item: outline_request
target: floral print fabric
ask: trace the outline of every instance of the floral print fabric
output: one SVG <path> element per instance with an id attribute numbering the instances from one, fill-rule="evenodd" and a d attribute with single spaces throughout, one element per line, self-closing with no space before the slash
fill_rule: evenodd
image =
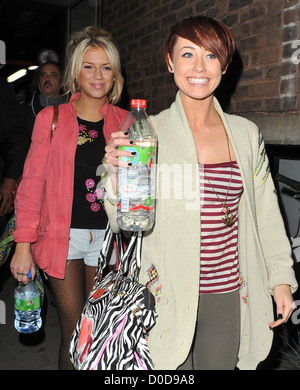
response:
<path id="1" fill-rule="evenodd" d="M 74 190 L 73 208 L 71 226 L 73 228 L 94 228 L 101 229 L 106 227 L 107 219 L 103 204 L 103 191 L 99 186 L 100 178 L 97 174 L 97 170 L 103 159 L 104 155 L 105 141 L 103 133 L 103 120 L 96 122 L 90 122 L 78 118 L 78 142 L 75 157 Z"/>

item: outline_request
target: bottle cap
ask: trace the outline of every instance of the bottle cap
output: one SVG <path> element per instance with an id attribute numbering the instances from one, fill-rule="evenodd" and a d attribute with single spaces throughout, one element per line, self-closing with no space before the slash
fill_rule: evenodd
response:
<path id="1" fill-rule="evenodd" d="M 143 99 L 132 99 L 131 102 L 131 107 L 135 107 L 146 108 L 147 104 L 147 101 Z"/>

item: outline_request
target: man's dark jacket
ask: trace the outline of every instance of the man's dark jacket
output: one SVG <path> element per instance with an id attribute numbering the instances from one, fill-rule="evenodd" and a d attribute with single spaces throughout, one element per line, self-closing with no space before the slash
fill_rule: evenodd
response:
<path id="1" fill-rule="evenodd" d="M 30 140 L 26 126 L 25 115 L 24 111 L 15 97 L 14 88 L 4 78 L 0 77 L 0 156 L 3 165 L 1 174 L 2 178 L 12 178 L 16 180 L 22 175 L 24 162 L 28 151 Z"/>

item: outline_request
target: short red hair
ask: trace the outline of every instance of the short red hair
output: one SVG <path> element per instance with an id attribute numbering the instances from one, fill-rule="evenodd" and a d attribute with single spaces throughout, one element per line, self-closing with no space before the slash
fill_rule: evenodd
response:
<path id="1" fill-rule="evenodd" d="M 168 63 L 168 54 L 172 58 L 173 49 L 178 36 L 189 40 L 198 46 L 210 51 L 217 57 L 220 62 L 222 71 L 226 70 L 232 59 L 235 49 L 234 39 L 228 27 L 224 23 L 212 18 L 204 16 L 194 16 L 183 20 L 171 27 L 170 31 L 165 44 L 164 53 L 166 62 Z"/>

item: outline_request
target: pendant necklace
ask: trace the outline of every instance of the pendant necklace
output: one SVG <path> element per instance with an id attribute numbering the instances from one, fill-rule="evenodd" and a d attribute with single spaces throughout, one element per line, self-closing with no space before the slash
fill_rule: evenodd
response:
<path id="1" fill-rule="evenodd" d="M 231 173 L 229 185 L 226 194 L 224 202 L 222 202 L 218 195 L 207 176 L 205 173 L 205 168 L 203 171 L 206 178 L 210 185 L 210 186 L 218 199 L 222 205 L 222 211 L 224 215 L 222 219 L 222 221 L 225 225 L 230 226 L 233 224 L 235 218 L 233 215 L 230 211 L 230 209 L 227 205 L 227 199 L 231 184 L 232 180 L 232 169 L 230 149 L 229 145 L 229 141 L 227 133 L 226 134 L 228 151 L 230 162 Z"/>

